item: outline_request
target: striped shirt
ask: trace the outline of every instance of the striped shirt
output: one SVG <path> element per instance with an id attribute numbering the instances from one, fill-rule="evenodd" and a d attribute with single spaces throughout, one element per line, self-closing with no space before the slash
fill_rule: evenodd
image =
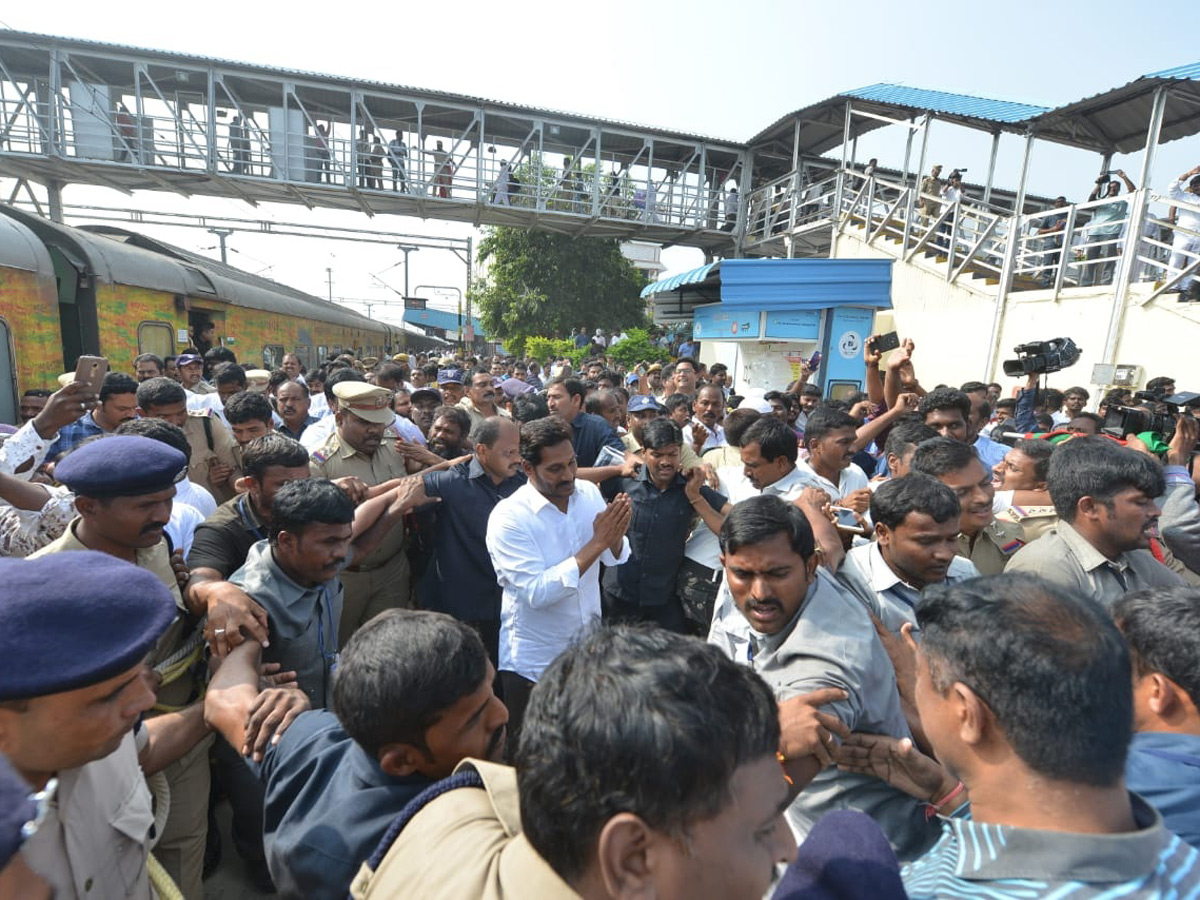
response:
<path id="1" fill-rule="evenodd" d="M 1130 794 L 1137 831 L 1117 834 L 1081 834 L 978 823 L 970 819 L 969 805 L 944 822 L 943 838 L 925 855 L 901 870 L 910 900 L 986 898 L 1054 898 L 1058 900 L 1093 898 L 1177 898 L 1181 900 L 1200 898 L 1200 853 L 1166 829 L 1159 814 L 1136 795 Z"/>

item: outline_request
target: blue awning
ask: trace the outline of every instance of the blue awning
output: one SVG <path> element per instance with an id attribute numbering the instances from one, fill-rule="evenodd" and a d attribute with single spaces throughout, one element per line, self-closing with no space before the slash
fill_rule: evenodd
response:
<path id="1" fill-rule="evenodd" d="M 680 273 L 675 274 L 651 283 L 644 288 L 640 295 L 644 299 L 659 293 L 676 290 L 684 286 L 698 284 L 705 281 L 709 275 L 721 265 L 721 260 Z"/>
<path id="2" fill-rule="evenodd" d="M 845 305 L 891 308 L 891 259 L 837 259 L 805 258 L 800 259 L 740 259 L 724 261 L 720 272 L 720 299 L 723 307 L 737 309 L 780 310 L 821 309 Z"/>

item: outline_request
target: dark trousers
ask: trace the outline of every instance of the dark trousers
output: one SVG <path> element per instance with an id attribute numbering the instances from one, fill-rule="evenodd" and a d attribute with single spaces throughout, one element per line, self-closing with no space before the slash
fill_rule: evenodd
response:
<path id="1" fill-rule="evenodd" d="M 683 612 L 682 606 L 677 596 L 673 594 L 667 598 L 665 602 L 654 606 L 643 606 L 616 596 L 607 591 L 603 591 L 603 611 L 605 621 L 615 623 L 650 623 L 679 634 L 691 634 L 692 630 Z"/>
<path id="2" fill-rule="evenodd" d="M 263 784 L 247 765 L 241 756 L 225 740 L 217 739 L 210 754 L 214 765 L 214 783 L 219 783 L 229 801 L 232 814 L 232 836 L 235 847 L 240 857 L 249 865 L 265 867 L 265 855 L 263 845 L 263 810 L 265 791 Z"/>
<path id="3" fill-rule="evenodd" d="M 521 726 L 530 695 L 535 683 L 514 672 L 508 671 L 500 671 L 500 678 L 503 690 L 503 698 L 509 713 L 509 720 L 507 726 L 507 755 L 511 759 L 516 748 Z"/>

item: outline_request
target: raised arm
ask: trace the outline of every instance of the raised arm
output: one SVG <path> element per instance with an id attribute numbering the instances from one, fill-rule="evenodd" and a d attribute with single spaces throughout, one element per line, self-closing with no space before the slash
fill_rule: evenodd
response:
<path id="1" fill-rule="evenodd" d="M 856 438 L 850 449 L 857 452 L 870 445 L 876 438 L 887 430 L 895 420 L 906 413 L 916 411 L 918 404 L 918 399 L 916 393 L 902 393 L 897 396 L 892 408 L 873 419 L 865 423 L 856 430 Z"/>

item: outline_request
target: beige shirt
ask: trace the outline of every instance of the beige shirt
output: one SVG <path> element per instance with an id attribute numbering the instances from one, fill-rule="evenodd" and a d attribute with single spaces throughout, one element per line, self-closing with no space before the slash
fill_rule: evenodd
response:
<path id="1" fill-rule="evenodd" d="M 370 457 L 356 450 L 342 439 L 336 430 L 323 444 L 313 451 L 310 457 L 310 469 L 313 476 L 332 479 L 355 475 L 370 487 L 390 480 L 407 476 L 404 457 L 395 448 L 393 443 L 386 437 Z M 354 561 L 353 570 L 377 568 L 403 550 L 405 531 L 402 523 L 397 523 L 384 537 L 379 547 L 370 554 Z"/>
<path id="2" fill-rule="evenodd" d="M 52 885 L 56 900 L 137 898 L 143 900 L 153 897 L 146 868 L 153 817 L 150 794 L 138 762 L 138 751 L 148 738 L 143 728 L 136 739 L 132 732 L 125 736 L 116 750 L 103 758 L 57 774 L 58 787 L 46 817 L 36 832 L 21 848 L 25 862 Z"/>
<path id="3" fill-rule="evenodd" d="M 467 758 L 455 770 L 475 769 L 484 780 L 485 789 L 466 787 L 451 790 L 428 803 L 400 833 L 374 873 L 364 864 L 351 885 L 351 895 L 358 900 L 410 897 L 425 900 L 510 900 L 529 897 L 538 900 L 579 900 L 579 895 L 540 857 L 522 833 L 515 769 L 506 766 Z"/>
<path id="4" fill-rule="evenodd" d="M 232 484 L 241 476 L 241 468 L 235 449 L 236 445 L 228 429 L 220 419 L 212 415 L 211 410 L 189 410 L 183 430 L 191 448 L 191 458 L 188 470 L 188 477 L 192 483 L 203 487 L 210 492 L 219 504 L 233 498 L 236 492 Z M 233 473 L 228 480 L 216 484 L 209 478 L 209 469 L 215 460 L 232 468 Z M 205 419 L 209 426 L 206 430 Z"/>
<path id="5" fill-rule="evenodd" d="M 1003 572 L 1014 554 L 1027 543 L 1024 532 L 1020 525 L 996 519 L 978 534 L 973 545 L 967 535 L 961 533 L 958 537 L 958 554 L 970 560 L 982 575 L 994 575 Z"/>
<path id="6" fill-rule="evenodd" d="M 469 415 L 471 422 L 471 431 L 474 432 L 474 429 L 489 416 L 485 415 L 473 402 L 468 396 L 464 396 L 456 406 L 462 409 Z M 505 410 L 495 405 L 496 412 L 492 415 L 498 415 L 506 419 L 511 419 L 511 415 Z"/>

